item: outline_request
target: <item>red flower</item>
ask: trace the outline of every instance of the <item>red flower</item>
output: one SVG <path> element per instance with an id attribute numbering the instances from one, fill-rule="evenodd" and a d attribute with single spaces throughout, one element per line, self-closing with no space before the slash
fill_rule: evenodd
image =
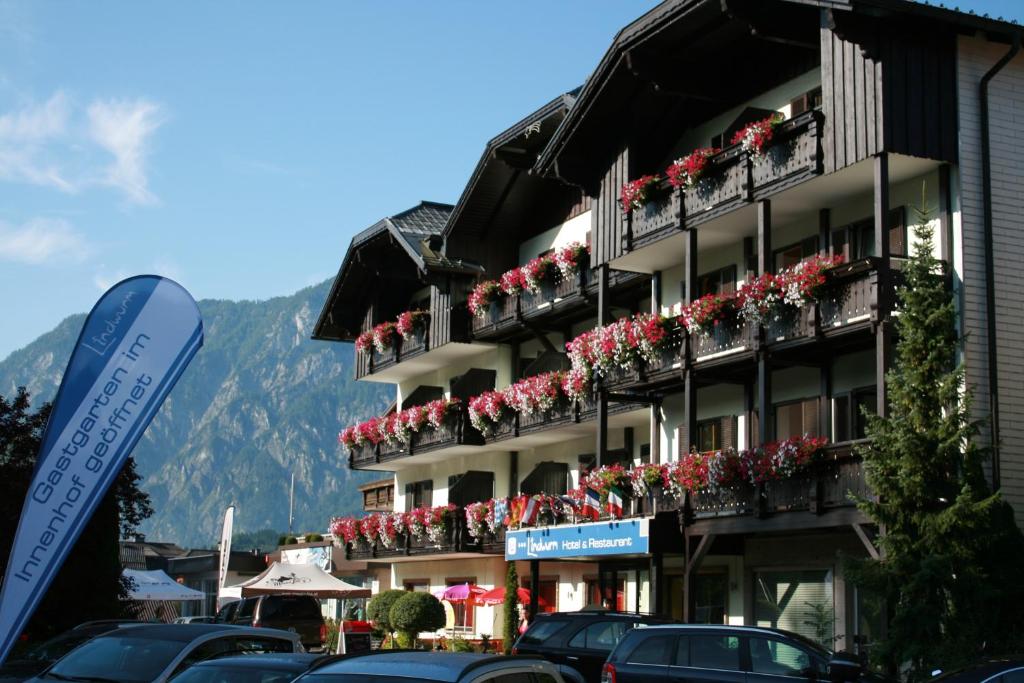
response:
<path id="1" fill-rule="evenodd" d="M 699 148 L 684 157 L 677 160 L 666 169 L 666 174 L 671 185 L 677 188 L 684 187 L 688 188 L 693 187 L 704 173 L 709 159 L 721 151 L 717 148 Z"/>
<path id="2" fill-rule="evenodd" d="M 645 175 L 640 178 L 626 183 L 622 187 L 620 193 L 620 205 L 623 212 L 627 214 L 636 209 L 642 208 L 650 198 L 650 192 L 660 181 L 660 177 L 656 175 Z"/>

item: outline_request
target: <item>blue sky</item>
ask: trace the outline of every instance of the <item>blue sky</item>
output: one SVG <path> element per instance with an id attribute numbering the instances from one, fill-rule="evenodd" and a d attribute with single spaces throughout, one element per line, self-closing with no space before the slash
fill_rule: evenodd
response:
<path id="1" fill-rule="evenodd" d="M 487 139 L 556 95 L 583 83 L 619 28 L 655 4 L 654 0 L 576 0 L 333 2 L 0 2 L 0 289 L 4 294 L 0 359 L 34 339 L 71 313 L 87 311 L 106 287 L 125 276 L 152 271 L 177 279 L 198 298 L 260 299 L 286 294 L 334 275 L 352 234 L 423 199 L 455 202 Z M 960 0 L 961 7 L 1024 20 L 1021 0 Z"/>

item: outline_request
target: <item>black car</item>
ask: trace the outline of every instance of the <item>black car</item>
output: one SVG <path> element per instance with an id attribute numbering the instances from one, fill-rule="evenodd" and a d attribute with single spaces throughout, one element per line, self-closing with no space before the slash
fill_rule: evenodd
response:
<path id="1" fill-rule="evenodd" d="M 941 672 L 931 679 L 930 683 L 1024 683 L 1024 657 L 1018 656 L 1005 658 L 991 659 L 955 671 Z"/>
<path id="2" fill-rule="evenodd" d="M 173 683 L 222 683 L 226 681 L 233 683 L 289 683 L 297 677 L 322 661 L 331 659 L 331 655 L 322 655 L 302 653 L 253 654 L 227 656 L 204 661 L 192 665 L 171 679 Z"/>
<path id="3" fill-rule="evenodd" d="M 14 683 L 27 680 L 42 671 L 78 646 L 99 635 L 113 631 L 123 626 L 141 623 L 133 620 L 104 620 L 83 623 L 42 643 L 18 658 L 10 659 L 0 667 L 0 683 Z"/>
<path id="4" fill-rule="evenodd" d="M 576 612 L 550 613 L 538 614 L 528 630 L 515 642 L 514 653 L 539 655 L 557 665 L 570 668 L 580 674 L 585 682 L 595 682 L 599 680 L 604 662 L 621 639 L 635 627 L 675 623 L 669 618 L 634 613 L 593 610 L 584 610 Z"/>
<path id="5" fill-rule="evenodd" d="M 244 598 L 237 603 L 237 608 L 229 622 L 236 625 L 278 629 L 292 631 L 298 634 L 304 647 L 312 652 L 321 650 L 327 638 L 327 628 L 321 609 L 319 600 L 309 595 L 262 595 Z"/>
<path id="6" fill-rule="evenodd" d="M 833 652 L 800 635 L 780 630 L 754 627 L 678 624 L 633 630 L 621 640 L 604 665 L 601 678 L 602 683 L 670 683 L 676 681 L 690 683 L 782 683 L 802 679 L 809 682 L 838 683 L 857 681 L 864 676 L 861 663 L 856 656 Z"/>
<path id="7" fill-rule="evenodd" d="M 538 657 L 513 656 L 509 657 L 483 654 L 418 651 L 381 651 L 338 656 L 315 666 L 295 681 L 295 683 L 564 683 L 569 679 L 564 679 L 554 665 Z"/>

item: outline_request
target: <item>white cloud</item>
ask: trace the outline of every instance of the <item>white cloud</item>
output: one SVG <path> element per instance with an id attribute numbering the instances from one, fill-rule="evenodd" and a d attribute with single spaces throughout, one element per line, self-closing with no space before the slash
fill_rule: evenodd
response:
<path id="1" fill-rule="evenodd" d="M 124 191 L 130 199 L 141 204 L 150 204 L 156 201 L 155 196 L 149 191 L 145 168 L 145 157 L 148 140 L 162 123 L 160 108 L 153 103 L 143 100 L 127 101 L 94 101 L 88 108 L 91 138 L 95 142 L 114 156 L 114 162 L 106 169 L 105 182 Z"/>
<path id="2" fill-rule="evenodd" d="M 134 204 L 154 204 L 158 199 L 149 188 L 146 155 L 152 136 L 164 121 L 161 106 L 144 99 L 128 100 L 123 99 L 93 100 L 84 110 L 62 91 L 57 91 L 44 103 L 29 103 L 0 115 L 0 179 L 54 188 L 66 193 L 77 193 L 88 187 L 109 186 L 118 189 Z"/>
<path id="3" fill-rule="evenodd" d="M 49 218 L 35 218 L 19 226 L 14 226 L 0 222 L 0 259 L 34 265 L 51 262 L 74 261 L 84 260 L 92 250 L 83 238 L 66 220 Z"/>

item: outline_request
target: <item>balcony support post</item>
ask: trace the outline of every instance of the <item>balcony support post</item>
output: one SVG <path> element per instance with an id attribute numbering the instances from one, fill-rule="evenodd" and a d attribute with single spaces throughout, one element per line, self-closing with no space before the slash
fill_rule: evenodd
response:
<path id="1" fill-rule="evenodd" d="M 508 495 L 511 498 L 515 498 L 518 494 L 519 483 L 518 480 L 518 451 L 510 451 L 510 461 Z"/>
<path id="2" fill-rule="evenodd" d="M 763 275 L 773 271 L 772 245 L 771 234 L 771 200 L 759 200 L 757 204 L 757 233 L 758 249 L 757 256 L 758 274 Z"/>
<path id="3" fill-rule="evenodd" d="M 657 315 L 661 313 L 662 299 L 662 271 L 656 271 L 652 274 L 651 281 L 651 313 Z"/>
<path id="4" fill-rule="evenodd" d="M 758 445 L 763 445 L 772 440 L 771 409 L 772 394 L 771 379 L 771 367 L 766 346 L 762 343 L 757 353 L 758 431 Z M 757 237 L 758 245 L 757 258 L 758 274 L 763 275 L 773 272 L 774 261 L 772 253 L 771 204 L 769 200 L 762 200 L 757 203 Z"/>
<path id="5" fill-rule="evenodd" d="M 663 556 L 661 552 L 655 552 L 651 554 L 649 570 L 650 599 L 649 604 L 652 612 L 656 614 L 663 613 L 662 599 L 663 567 Z"/>
<path id="6" fill-rule="evenodd" d="M 945 263 L 949 271 L 952 271 L 952 210 L 950 186 L 951 169 L 949 164 L 942 164 L 938 169 L 938 190 L 939 234 L 940 260 Z"/>
<path id="7" fill-rule="evenodd" d="M 607 324 L 610 320 L 609 281 L 608 264 L 601 264 L 598 269 L 598 309 L 597 314 L 598 324 L 602 326 Z"/>
<path id="8" fill-rule="evenodd" d="M 693 592 L 693 580 L 698 570 L 715 539 L 715 534 L 706 534 L 700 537 L 695 549 L 691 550 L 690 535 L 684 535 L 685 562 L 684 579 L 684 607 L 683 621 L 688 624 L 693 621 L 695 604 Z"/>
<path id="9" fill-rule="evenodd" d="M 829 243 L 831 228 L 831 222 L 830 209 L 824 208 L 819 210 L 818 237 L 818 254 L 823 257 L 827 255 L 830 247 Z"/>
<path id="10" fill-rule="evenodd" d="M 597 430 L 596 453 L 596 467 L 601 467 L 607 459 L 608 416 L 608 393 L 603 389 L 599 389 L 597 399 Z"/>
<path id="11" fill-rule="evenodd" d="M 529 620 L 532 623 L 538 611 L 539 601 L 540 565 L 540 560 L 530 560 L 530 566 L 531 582 L 530 587 Z"/>
<path id="12" fill-rule="evenodd" d="M 830 429 L 830 400 L 832 392 L 832 383 L 831 370 L 828 359 L 819 368 L 820 397 L 819 397 L 818 436 L 831 438 Z"/>
<path id="13" fill-rule="evenodd" d="M 686 241 L 684 259 L 684 305 L 690 303 L 695 299 L 699 297 L 698 286 L 698 274 L 697 231 L 694 229 L 686 229 Z"/>
<path id="14" fill-rule="evenodd" d="M 874 250 L 878 260 L 877 269 L 877 296 L 878 304 L 876 333 L 876 398 L 878 415 L 883 416 L 887 415 L 887 393 L 885 383 L 885 377 L 891 362 L 891 331 L 889 319 L 892 283 L 889 232 L 890 197 L 889 178 L 889 161 L 887 153 L 883 152 L 874 156 L 874 217 L 875 239 Z"/>
<path id="15" fill-rule="evenodd" d="M 680 456 L 689 452 L 697 444 L 697 405 L 695 373 L 692 367 L 685 370 L 684 389 L 684 434 L 685 440 L 680 445 Z"/>

